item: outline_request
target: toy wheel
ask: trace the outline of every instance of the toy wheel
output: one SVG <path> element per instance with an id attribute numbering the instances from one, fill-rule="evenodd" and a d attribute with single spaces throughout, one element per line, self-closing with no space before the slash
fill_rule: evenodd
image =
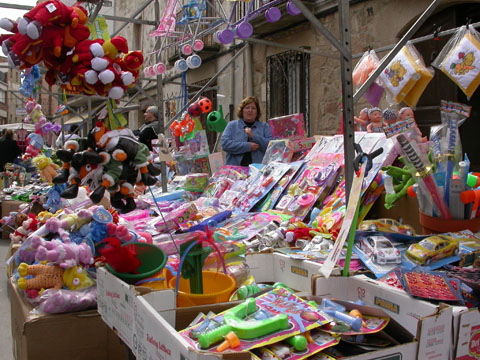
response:
<path id="1" fill-rule="evenodd" d="M 371 224 L 369 227 L 369 230 L 372 231 L 377 231 L 378 229 L 376 225 L 375 224 Z"/>
<path id="2" fill-rule="evenodd" d="M 460 249 L 456 248 L 453 253 L 454 257 L 455 256 L 459 254 L 459 250 Z"/>
<path id="3" fill-rule="evenodd" d="M 406 233 L 406 235 L 411 236 L 413 236 L 413 232 L 411 230 L 407 230 Z"/>
<path id="4" fill-rule="evenodd" d="M 425 265 L 427 265 L 431 264 L 432 260 L 432 258 L 430 257 L 428 257 L 425 262 Z"/>

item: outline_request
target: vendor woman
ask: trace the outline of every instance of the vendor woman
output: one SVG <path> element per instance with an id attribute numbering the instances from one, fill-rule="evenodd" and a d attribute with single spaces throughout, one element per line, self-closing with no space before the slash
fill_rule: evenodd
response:
<path id="1" fill-rule="evenodd" d="M 237 115 L 240 119 L 229 122 L 223 133 L 221 140 L 223 150 L 226 152 L 226 165 L 248 166 L 252 163 L 261 163 L 265 154 L 269 142 L 272 138 L 271 132 L 268 124 L 260 121 L 261 112 L 257 97 L 250 96 L 242 100 L 237 110 Z"/>

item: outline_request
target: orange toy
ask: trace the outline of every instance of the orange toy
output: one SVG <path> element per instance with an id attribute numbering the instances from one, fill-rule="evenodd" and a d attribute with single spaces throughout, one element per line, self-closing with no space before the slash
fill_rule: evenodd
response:
<path id="1" fill-rule="evenodd" d="M 55 266 L 39 265 L 29 265 L 25 263 L 21 263 L 18 268 L 19 275 L 21 276 L 18 280 L 17 284 L 19 288 L 23 290 L 30 289 L 36 289 L 38 290 L 50 288 L 61 289 L 63 284 L 63 279 L 64 269 L 56 265 Z M 29 279 L 25 278 L 26 275 L 33 275 L 36 277 Z"/>

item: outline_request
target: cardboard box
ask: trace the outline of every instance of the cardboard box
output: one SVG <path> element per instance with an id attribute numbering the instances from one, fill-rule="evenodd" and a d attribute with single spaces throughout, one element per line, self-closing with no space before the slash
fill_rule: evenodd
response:
<path id="1" fill-rule="evenodd" d="M 135 299 L 140 296 L 144 296 L 156 311 L 164 311 L 162 314 L 166 321 L 174 322 L 175 295 L 173 290 L 153 291 L 149 288 L 141 287 L 135 287 L 124 282 L 110 273 L 104 268 L 97 269 L 97 292 L 98 310 L 103 320 L 110 328 L 115 330 L 117 334 L 128 347 L 133 350 L 135 347 L 135 330 L 136 304 Z"/>
<path id="2" fill-rule="evenodd" d="M 318 274 L 322 265 L 313 261 L 293 259 L 287 255 L 273 252 L 274 253 L 247 253 L 245 258 L 251 274 L 257 282 L 282 282 L 292 289 L 303 292 L 310 292 L 312 285 L 311 280 L 312 276 Z M 333 275 L 338 275 L 341 273 L 336 268 Z"/>
<path id="3" fill-rule="evenodd" d="M 453 323 L 456 336 L 454 337 L 455 345 L 455 355 L 454 359 L 459 360 L 471 360 L 480 359 L 480 311 L 475 307 L 474 309 L 466 310 L 458 312 L 454 311 L 454 315 Z"/>
<path id="4" fill-rule="evenodd" d="M 394 288 L 362 275 L 350 277 L 332 277 L 328 279 L 318 276 L 312 279 L 312 294 L 333 297 L 351 301 L 360 300 L 364 301 L 366 305 L 380 307 L 393 319 L 399 323 L 418 339 L 418 359 L 442 359 L 453 358 L 456 342 L 458 327 L 453 326 L 454 313 L 462 313 L 467 308 L 456 306 L 449 306 L 445 304 L 438 305 L 409 296 L 405 291 Z"/>
<path id="5" fill-rule="evenodd" d="M 233 302 L 191 307 L 187 308 L 176 308 L 174 322 L 167 321 L 164 317 L 165 312 L 158 312 L 146 297 L 136 297 L 136 314 L 135 318 L 136 322 L 135 336 L 136 342 L 133 351 L 138 360 L 157 359 L 216 360 L 221 359 L 250 360 L 250 353 L 227 353 L 223 354 L 203 352 L 194 349 L 181 337 L 177 331 L 185 329 L 195 318 L 198 314 L 202 312 L 206 315 L 210 310 L 215 313 L 219 313 L 238 304 L 240 302 Z"/>
<path id="6" fill-rule="evenodd" d="M 221 354 L 204 352 L 192 348 L 175 330 L 185 329 L 200 311 L 205 314 L 209 311 L 219 313 L 237 304 L 239 302 L 217 304 L 187 308 L 176 309 L 176 324 L 175 328 L 161 316 L 161 313 L 156 312 L 144 297 L 137 297 L 137 306 L 136 321 L 137 325 L 136 334 L 137 347 L 134 352 L 138 360 L 158 358 L 167 359 L 210 360 L 226 359 L 245 360 L 250 358 L 250 353 L 225 353 Z M 401 343 L 397 345 L 377 351 L 349 358 L 357 360 L 378 359 L 414 359 L 417 351 L 417 344 L 409 333 L 393 321 L 387 327 L 385 331 Z M 370 308 L 371 315 L 386 316 L 383 311 Z"/>
<path id="7" fill-rule="evenodd" d="M 13 353 L 16 360 L 73 359 L 84 360 L 98 359 L 117 360 L 126 358 L 127 352 L 125 347 L 114 333 L 105 324 L 96 310 L 89 310 L 80 312 L 50 315 L 34 315 L 30 313 L 32 306 L 25 301 L 15 285 L 10 280 L 9 289 L 11 308 L 11 322 Z"/>

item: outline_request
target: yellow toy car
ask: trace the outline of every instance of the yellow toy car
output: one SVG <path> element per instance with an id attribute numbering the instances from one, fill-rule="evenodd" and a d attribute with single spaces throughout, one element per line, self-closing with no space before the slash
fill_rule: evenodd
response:
<path id="1" fill-rule="evenodd" d="M 398 233 L 410 236 L 415 236 L 415 232 L 414 228 L 409 225 L 405 224 L 401 224 L 401 223 L 393 219 L 383 218 L 384 219 L 370 220 L 365 220 L 360 223 L 358 230 L 371 231 L 378 231 L 394 233 Z"/>
<path id="2" fill-rule="evenodd" d="M 421 265 L 428 265 L 432 262 L 451 256 L 457 255 L 459 252 L 459 246 L 457 241 L 449 236 L 441 235 L 434 235 L 421 240 L 419 243 L 410 245 L 406 252 L 406 256 L 413 261 Z"/>

